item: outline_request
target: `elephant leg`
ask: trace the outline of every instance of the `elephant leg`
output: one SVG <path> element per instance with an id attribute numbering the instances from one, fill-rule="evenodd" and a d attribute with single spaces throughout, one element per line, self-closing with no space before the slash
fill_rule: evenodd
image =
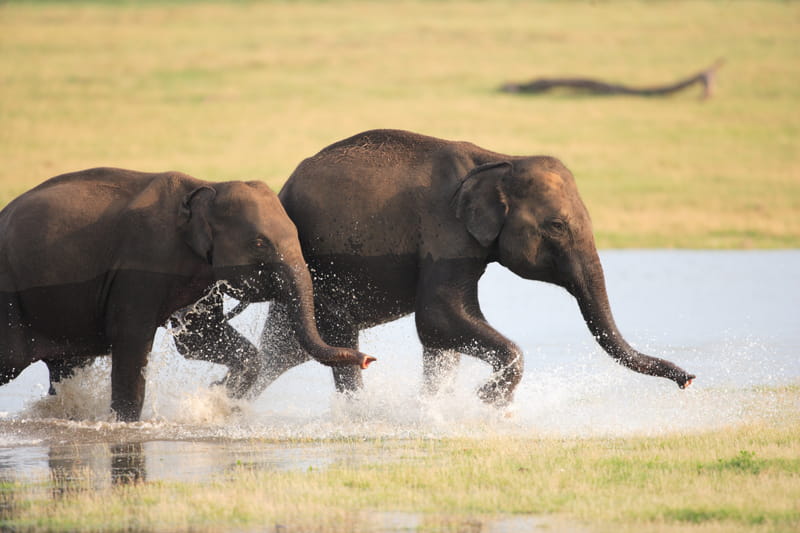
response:
<path id="1" fill-rule="evenodd" d="M 333 377 L 336 389 L 339 393 L 353 394 L 363 389 L 363 379 L 361 369 L 354 366 L 349 366 L 347 367 L 340 367 L 332 368 Z"/>
<path id="2" fill-rule="evenodd" d="M 317 312 L 318 329 L 323 340 L 331 346 L 343 347 L 358 350 L 359 329 L 343 320 L 340 313 L 327 312 L 323 309 Z M 351 394 L 360 391 L 363 387 L 362 371 L 360 367 L 353 365 L 338 367 L 332 367 L 332 372 L 337 392 Z"/>
<path id="3" fill-rule="evenodd" d="M 26 358 L 20 356 L 22 351 L 19 346 L 14 346 L 22 343 L 16 343 L 9 333 L 14 333 L 9 331 L 11 328 L 0 326 L 0 386 L 10 382 L 18 376 L 30 363 Z"/>
<path id="4" fill-rule="evenodd" d="M 12 362 L 7 362 L 3 361 L 5 362 L 0 362 L 0 386 L 1 386 L 15 379 L 28 366 L 26 365 L 15 364 Z M 2 348 L 0 345 L 0 349 Z"/>
<path id="5" fill-rule="evenodd" d="M 426 265 L 420 275 L 415 316 L 418 334 L 423 345 L 428 351 L 455 351 L 476 357 L 491 365 L 493 373 L 489 381 L 479 389 L 478 394 L 483 401 L 502 408 L 512 402 L 514 391 L 522 377 L 524 361 L 521 350 L 512 342 L 488 324 L 480 309 L 478 302 L 478 281 L 486 266 L 475 262 L 465 261 L 460 263 L 452 262 L 440 262 Z"/>
<path id="6" fill-rule="evenodd" d="M 151 350 L 155 328 L 149 335 L 135 337 L 128 335 L 113 344 L 111 378 L 111 407 L 120 421 L 126 422 L 139 420 L 143 405 L 145 394 L 145 370 L 149 354 Z"/>
<path id="7" fill-rule="evenodd" d="M 454 376 L 454 371 L 460 361 L 461 353 L 451 350 L 443 350 L 426 347 L 423 347 L 423 394 L 430 396 L 435 396 L 441 391 L 443 386 L 450 387 Z"/>
<path id="8" fill-rule="evenodd" d="M 31 355 L 30 345 L 25 340 L 31 336 L 25 330 L 19 310 L 18 300 L 9 293 L 0 292 L 0 385 L 4 385 L 14 379 L 35 360 Z"/>
<path id="9" fill-rule="evenodd" d="M 106 337 L 111 347 L 111 408 L 119 420 L 126 422 L 139 420 L 145 397 L 145 371 L 157 328 L 165 320 L 159 316 L 159 310 L 162 303 L 162 295 L 170 290 L 166 283 L 161 285 L 146 277 L 121 271 L 117 273 L 115 286 L 106 306 L 107 312 L 105 319 Z"/>
<path id="10" fill-rule="evenodd" d="M 257 386 L 262 390 L 288 370 L 311 359 L 308 353 L 299 346 L 291 319 L 291 314 L 285 304 L 274 302 L 270 308 L 269 315 L 262 334 L 261 347 L 264 354 L 264 370 Z M 319 333 L 323 340 L 331 346 L 343 347 L 357 349 L 358 341 L 358 330 L 347 326 L 324 311 L 318 311 L 316 316 Z M 363 387 L 361 369 L 355 366 L 346 366 L 342 367 L 332 367 L 333 378 L 338 392 L 354 392 Z"/>
<path id="11" fill-rule="evenodd" d="M 56 395 L 55 384 L 59 383 L 64 380 L 73 376 L 75 369 L 87 366 L 94 361 L 94 357 L 75 357 L 71 358 L 64 358 L 44 361 L 49 371 L 49 383 L 50 381 L 48 395 Z"/>
<path id="12" fill-rule="evenodd" d="M 211 362 L 225 365 L 229 370 L 223 381 L 229 395 L 234 398 L 254 397 L 253 388 L 263 370 L 262 357 L 257 348 L 232 326 L 226 321 L 221 294 L 211 293 L 195 304 L 176 313 L 171 320 L 176 330 L 174 337 L 177 350 L 186 358 Z"/>
<path id="13" fill-rule="evenodd" d="M 417 319 L 420 338 L 427 351 L 434 353 L 453 351 L 473 356 L 486 362 L 492 367 L 493 373 L 488 382 L 479 389 L 478 396 L 485 402 L 498 407 L 505 407 L 513 401 L 513 394 L 522 377 L 524 361 L 521 350 L 512 342 L 504 337 L 486 322 L 474 317 L 466 317 L 454 315 L 450 317 L 448 323 L 435 326 L 423 317 Z M 426 387 L 431 383 L 441 383 L 441 370 L 436 370 L 430 375 L 426 374 L 425 379 Z M 426 367 L 425 371 L 432 371 L 432 367 Z M 453 367 L 458 359 L 453 359 L 452 363 Z M 445 362 L 446 370 L 451 362 Z"/>
<path id="14" fill-rule="evenodd" d="M 521 380 L 524 368 L 524 360 L 522 350 L 508 339 L 503 338 L 503 343 L 489 337 L 462 348 L 463 352 L 489 363 L 492 367 L 493 373 L 488 382 L 479 389 L 478 396 L 486 403 L 500 407 L 504 407 L 510 404 L 513 400 L 514 391 Z M 487 324 L 485 325 L 497 335 L 501 335 Z"/>
<path id="15" fill-rule="evenodd" d="M 300 347 L 291 324 L 288 310 L 284 304 L 273 302 L 270 306 L 269 313 L 262 332 L 261 341 L 261 349 L 263 365 L 262 373 L 257 382 L 256 387 L 259 393 L 267 387 L 285 372 L 298 365 L 310 360 L 310 356 Z"/>

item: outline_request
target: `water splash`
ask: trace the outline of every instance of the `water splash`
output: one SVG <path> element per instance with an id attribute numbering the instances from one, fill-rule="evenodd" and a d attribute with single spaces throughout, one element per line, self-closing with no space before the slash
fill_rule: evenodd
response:
<path id="1" fill-rule="evenodd" d="M 147 392 L 142 417 L 154 437 L 184 438 L 285 439 L 464 437 L 497 435 L 540 436 L 621 436 L 703 431 L 771 417 L 777 410 L 777 399 L 758 384 L 775 383 L 774 376 L 760 375 L 756 383 L 735 382 L 728 372 L 703 372 L 705 378 L 683 392 L 671 382 L 633 373 L 615 364 L 592 343 L 559 346 L 557 358 L 551 353 L 554 347 L 542 346 L 525 355 L 527 359 L 538 362 L 526 371 L 512 405 L 501 412 L 482 403 L 474 393 L 490 375 L 488 365 L 464 356 L 449 390 L 434 397 L 421 396 L 421 347 L 416 346 L 412 325 L 402 321 L 366 335 L 362 344 L 390 341 L 390 350 L 384 349 L 381 364 L 365 372 L 365 388 L 358 395 L 346 396 L 334 393 L 329 369 L 312 362 L 297 367 L 280 378 L 252 403 L 228 398 L 223 387 L 210 386 L 225 374 L 224 366 L 184 359 L 176 352 L 168 331 L 159 331 L 147 370 Z M 57 386 L 57 396 L 44 396 L 29 405 L 17 416 L 34 419 L 67 419 L 79 424 L 114 423 L 110 411 L 110 360 L 102 357 Z M 698 351 L 715 354 L 718 362 L 724 351 L 742 364 L 758 366 L 758 357 L 765 358 L 769 350 L 755 342 L 723 344 Z M 251 321 L 262 320 L 263 313 L 255 311 Z"/>
<path id="2" fill-rule="evenodd" d="M 773 388 L 797 383 L 800 375 L 796 305 L 798 285 L 786 283 L 796 272 L 800 254 L 685 254 L 630 252 L 603 254 L 609 289 L 618 323 L 636 348 L 672 360 L 699 376 L 694 385 L 683 392 L 667 380 L 638 375 L 619 366 L 597 347 L 580 317 L 573 298 L 557 287 L 520 280 L 501 268 L 490 267 L 481 283 L 481 303 L 488 320 L 525 350 L 525 373 L 509 412 L 498 412 L 479 402 L 474 391 L 489 378 L 489 367 L 473 358 L 463 357 L 450 392 L 431 399 L 421 396 L 421 350 L 411 316 L 361 334 L 361 350 L 380 357 L 364 374 L 365 389 L 353 399 L 335 395 L 329 368 L 310 361 L 284 374 L 251 403 L 233 402 L 211 384 L 224 376 L 224 367 L 183 359 L 175 350 L 169 332 L 160 329 L 147 370 L 147 393 L 142 417 L 165 435 L 237 438 L 279 438 L 481 436 L 489 434 L 603 436 L 700 431 L 774 417 L 781 403 Z M 34 403 L 23 411 L 0 404 L 7 417 L 74 419 L 86 424 L 109 421 L 109 362 L 102 360 L 62 385 L 62 399 L 45 398 L 46 374 L 38 374 L 28 396 Z M 248 338 L 256 343 L 268 306 L 253 304 L 231 322 Z M 751 295 L 765 294 L 743 309 L 731 286 L 743 288 Z M 0 403 L 3 393 L 16 384 L 0 388 Z"/>
<path id="3" fill-rule="evenodd" d="M 46 395 L 23 408 L 21 416 L 25 418 L 44 419 L 52 418 L 58 419 L 93 421 L 112 421 L 113 419 L 109 410 L 111 396 L 110 391 L 110 361 L 105 358 L 98 358 L 90 365 L 76 370 L 74 377 L 55 384 L 56 395 Z"/>

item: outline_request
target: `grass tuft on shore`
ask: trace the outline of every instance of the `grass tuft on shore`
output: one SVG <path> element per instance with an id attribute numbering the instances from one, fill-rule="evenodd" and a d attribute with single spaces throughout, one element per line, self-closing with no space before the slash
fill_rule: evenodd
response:
<path id="1" fill-rule="evenodd" d="M 379 447 L 382 460 L 358 465 L 338 463 L 322 470 L 300 471 L 257 470 L 243 463 L 210 483 L 142 482 L 115 485 L 112 490 L 94 491 L 89 472 L 73 472 L 68 478 L 34 483 L 5 482 L 0 487 L 3 502 L 0 526 L 52 530 L 110 530 L 209 531 L 223 529 L 245 530 L 283 524 L 291 531 L 371 531 L 376 516 L 392 512 L 425 516 L 431 531 L 460 531 L 466 522 L 488 520 L 497 516 L 541 516 L 598 531 L 795 531 L 800 525 L 800 425 L 795 412 L 785 423 L 757 423 L 705 433 L 654 437 L 569 439 L 505 437 L 479 439 L 354 440 L 349 443 L 374 455 Z"/>

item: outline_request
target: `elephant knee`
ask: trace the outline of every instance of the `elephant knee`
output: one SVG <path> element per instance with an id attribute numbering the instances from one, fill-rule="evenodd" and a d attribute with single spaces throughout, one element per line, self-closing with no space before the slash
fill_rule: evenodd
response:
<path id="1" fill-rule="evenodd" d="M 415 317 L 417 333 L 422 345 L 431 349 L 445 351 L 459 348 L 458 333 L 459 328 L 453 325 L 443 313 L 434 313 L 428 312 L 424 314 L 418 310 Z"/>
<path id="2" fill-rule="evenodd" d="M 503 379 L 513 388 L 520 382 L 524 371 L 524 357 L 521 349 L 517 346 L 512 344 L 500 352 L 493 365 L 495 372 L 503 376 Z"/>

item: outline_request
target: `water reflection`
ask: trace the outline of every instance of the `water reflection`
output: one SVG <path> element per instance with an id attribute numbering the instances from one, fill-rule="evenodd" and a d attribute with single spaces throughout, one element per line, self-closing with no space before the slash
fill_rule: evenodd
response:
<path id="1" fill-rule="evenodd" d="M 278 442 L 217 440 L 196 442 L 182 441 L 159 441 L 111 443 L 76 443 L 0 448 L 0 480 L 39 481 L 49 479 L 53 482 L 54 496 L 70 491 L 107 489 L 111 486 L 152 481 L 206 481 L 215 477 L 227 477 L 244 468 L 251 470 L 320 470 L 334 463 L 357 465 L 369 460 L 380 460 L 382 448 L 355 441 L 325 442 Z"/>
<path id="2" fill-rule="evenodd" d="M 67 493 L 90 489 L 104 489 L 111 485 L 123 485 L 146 481 L 147 477 L 143 444 L 139 442 L 127 443 L 56 446 L 50 446 L 47 450 L 47 464 L 53 485 L 53 496 L 57 497 Z"/>
<path id="3" fill-rule="evenodd" d="M 112 484 L 128 484 L 146 481 L 146 473 L 144 456 L 142 443 L 135 443 L 117 444 L 111 446 L 111 478 Z"/>

